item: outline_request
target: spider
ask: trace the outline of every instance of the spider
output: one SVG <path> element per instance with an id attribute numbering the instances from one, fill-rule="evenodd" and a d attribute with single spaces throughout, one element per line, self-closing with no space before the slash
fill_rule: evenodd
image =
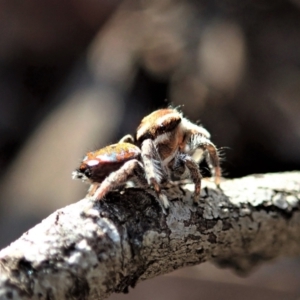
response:
<path id="1" fill-rule="evenodd" d="M 143 163 L 139 147 L 130 143 L 120 142 L 119 143 L 110 145 L 93 152 L 89 152 L 83 159 L 78 169 L 75 170 L 72 174 L 72 179 L 80 179 L 84 182 L 90 183 L 91 185 L 88 192 L 88 196 L 92 196 L 93 200 L 100 200 L 111 190 L 123 184 L 129 180 L 134 179 L 140 187 L 147 187 L 149 186 L 145 177 L 145 167 Z M 152 184 L 157 194 L 164 213 L 166 213 L 165 208 L 169 208 L 169 202 L 165 194 L 163 194 L 159 185 L 155 182 L 163 182 L 162 174 L 159 170 L 159 166 L 156 166 L 155 170 L 155 174 L 150 173 L 152 168 L 149 169 L 149 177 L 154 176 L 156 181 Z M 151 154 L 154 159 L 155 158 L 156 152 Z"/>
<path id="2" fill-rule="evenodd" d="M 135 137 L 128 135 L 124 136 L 120 142 L 131 142 L 138 146 L 141 150 L 142 159 L 148 184 L 160 185 L 173 177 L 181 178 L 185 174 L 187 168 L 191 178 L 195 185 L 195 190 L 193 196 L 194 203 L 198 203 L 201 189 L 201 181 L 202 177 L 199 168 L 199 164 L 202 159 L 206 160 L 215 178 L 215 182 L 218 187 L 220 183 L 221 171 L 218 153 L 216 147 L 210 140 L 210 134 L 206 129 L 199 125 L 194 124 L 186 118 L 175 108 L 166 108 L 157 110 L 143 118 L 137 129 Z"/>

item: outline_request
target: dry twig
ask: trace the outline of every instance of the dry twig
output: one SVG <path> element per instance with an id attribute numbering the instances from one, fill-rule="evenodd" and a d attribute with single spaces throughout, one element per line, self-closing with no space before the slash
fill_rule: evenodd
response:
<path id="1" fill-rule="evenodd" d="M 299 210 L 300 188 L 300 172 L 259 175 L 233 180 L 227 180 L 222 183 L 222 192 L 208 182 L 201 192 L 202 200 L 198 207 L 194 206 L 190 198 L 192 185 L 188 184 L 171 188 L 167 192 L 172 202 L 168 216 L 163 214 L 160 207 L 151 192 L 138 189 L 128 189 L 124 192 L 111 192 L 105 201 L 93 203 L 85 199 L 57 211 L 27 232 L 22 237 L 0 252 L 0 299 L 104 299 L 114 292 L 125 292 L 139 281 L 163 274 L 182 267 L 198 264 L 205 261 L 211 261 L 222 266 L 228 266 L 239 272 L 248 272 L 260 263 L 282 255 L 293 256 L 300 254 L 300 214 Z"/>

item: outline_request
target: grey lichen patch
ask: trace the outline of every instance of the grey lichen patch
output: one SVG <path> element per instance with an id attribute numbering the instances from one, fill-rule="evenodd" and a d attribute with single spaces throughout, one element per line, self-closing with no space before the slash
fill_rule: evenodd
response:
<path id="1" fill-rule="evenodd" d="M 114 243 L 119 244 L 120 242 L 120 236 L 115 224 L 110 220 L 106 218 L 102 218 L 97 221 L 98 228 L 103 228 L 102 232 L 110 238 Z"/>
<path id="2" fill-rule="evenodd" d="M 225 219 L 229 217 L 230 216 L 230 212 L 228 207 L 222 207 L 221 209 L 220 207 L 219 214 L 219 215 L 221 219 Z"/>
<path id="3" fill-rule="evenodd" d="M 175 201 L 177 202 L 172 202 L 171 205 L 167 219 L 170 225 L 174 220 L 179 220 L 179 219 L 183 221 L 189 219 L 191 214 L 191 210 L 194 210 L 195 208 L 192 203 L 191 205 L 185 203 L 181 201 Z"/>
<path id="4" fill-rule="evenodd" d="M 286 198 L 286 200 L 289 205 L 291 209 L 294 208 L 298 207 L 299 206 L 298 199 L 296 196 L 292 195 L 287 195 Z M 299 193 L 299 197 L 300 199 L 300 195 Z"/>
<path id="5" fill-rule="evenodd" d="M 267 201 L 272 198 L 272 197 L 274 193 L 273 191 L 265 188 L 258 188 L 255 193 L 252 193 L 251 196 L 249 192 L 249 198 L 248 198 L 251 205 L 256 206 L 260 205 L 266 201 Z"/>
<path id="6" fill-rule="evenodd" d="M 203 216 L 206 219 L 212 219 L 216 218 L 213 216 L 216 215 L 216 212 L 212 206 L 208 205 L 206 205 L 204 209 Z"/>
<path id="7" fill-rule="evenodd" d="M 142 242 L 143 248 L 148 249 L 148 248 L 152 248 L 154 243 L 161 244 L 165 243 L 166 241 L 166 234 L 164 233 L 160 233 L 156 231 L 152 230 L 148 231 L 145 234 Z"/>
<path id="8" fill-rule="evenodd" d="M 97 265 L 98 261 L 97 256 L 87 242 L 86 239 L 84 239 L 78 243 L 68 258 L 68 264 L 72 265 L 75 267 L 81 266 L 79 267 L 85 270 L 88 270 L 93 266 Z"/>
<path id="9" fill-rule="evenodd" d="M 176 239 L 176 238 L 185 236 L 189 231 L 190 229 L 186 228 L 184 221 L 188 221 L 190 219 L 191 215 L 191 209 L 193 210 L 192 206 L 186 205 L 185 204 L 181 202 L 176 202 L 178 203 L 172 202 L 170 212 L 166 220 L 166 223 L 171 232 L 170 235 L 170 239 Z"/>
<path id="10" fill-rule="evenodd" d="M 177 243 L 176 239 L 185 240 L 193 237 L 196 239 L 200 240 L 201 232 L 203 230 L 208 230 L 214 227 L 217 221 L 210 222 L 211 218 L 207 218 L 206 221 L 202 212 L 201 203 L 199 207 L 192 203 L 191 205 L 180 202 L 177 203 L 173 203 L 172 212 L 167 218 L 167 223 L 168 227 L 171 231 L 169 236 L 171 240 L 171 244 L 173 239 L 175 243 Z"/>
<path id="11" fill-rule="evenodd" d="M 242 217 L 246 216 L 251 214 L 251 209 L 248 207 L 242 207 L 240 210 L 239 216 L 240 215 Z"/>
<path id="12" fill-rule="evenodd" d="M 282 193 L 278 193 L 273 196 L 272 201 L 273 205 L 281 209 L 285 209 L 288 208 L 289 205 L 284 196 Z"/>

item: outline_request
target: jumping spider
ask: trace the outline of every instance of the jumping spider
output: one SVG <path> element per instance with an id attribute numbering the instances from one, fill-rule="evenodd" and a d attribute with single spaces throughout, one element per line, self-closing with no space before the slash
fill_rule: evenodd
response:
<path id="1" fill-rule="evenodd" d="M 96 151 L 88 153 L 77 170 L 73 172 L 73 179 L 80 179 L 91 184 L 88 194 L 96 200 L 100 200 L 111 190 L 123 184 L 133 178 L 139 186 L 144 187 L 152 186 L 156 192 L 161 204 L 164 213 L 166 213 L 165 209 L 169 207 L 169 202 L 166 196 L 161 190 L 161 186 L 169 181 L 174 177 L 180 178 L 185 175 L 187 170 L 195 185 L 195 191 L 193 197 L 195 203 L 197 204 L 201 189 L 201 173 L 198 165 L 201 160 L 205 158 L 214 174 L 216 183 L 218 186 L 221 174 L 219 159 L 216 147 L 210 140 L 210 135 L 207 130 L 201 126 L 194 124 L 187 119 L 177 110 L 172 108 L 158 110 L 143 118 L 137 130 L 135 137 L 127 135 L 120 140 L 119 143 L 111 145 Z"/>
<path id="2" fill-rule="evenodd" d="M 88 196 L 92 196 L 93 199 L 98 200 L 102 199 L 109 191 L 119 186 L 124 184 L 129 180 L 134 179 L 140 187 L 149 187 L 145 175 L 146 171 L 142 159 L 141 150 L 135 145 L 129 143 L 121 142 L 100 149 L 96 151 L 87 153 L 80 165 L 72 174 L 72 179 L 80 179 L 84 182 L 90 183 L 91 185 L 89 189 Z M 159 186 L 153 186 L 161 203 L 164 213 L 166 213 L 165 208 L 168 208 L 169 204 L 167 197 L 162 192 Z M 160 175 L 159 168 L 156 168 L 156 171 L 155 175 L 158 182 L 163 181 Z"/>
<path id="3" fill-rule="evenodd" d="M 173 177 L 180 177 L 186 174 L 186 167 L 188 170 L 191 178 L 195 185 L 195 189 L 193 197 L 194 202 L 198 204 L 201 188 L 201 175 L 199 167 L 199 163 L 202 159 L 206 160 L 215 178 L 216 185 L 219 186 L 221 174 L 221 170 L 218 153 L 216 147 L 210 140 L 210 134 L 206 129 L 199 125 L 193 123 L 183 116 L 181 112 L 174 108 L 166 108 L 157 110 L 143 118 L 137 129 L 135 137 L 128 135 L 123 138 L 120 142 L 131 142 L 138 146 L 141 150 L 142 159 L 148 184 L 155 186 L 160 186 L 165 181 L 167 181 Z"/>

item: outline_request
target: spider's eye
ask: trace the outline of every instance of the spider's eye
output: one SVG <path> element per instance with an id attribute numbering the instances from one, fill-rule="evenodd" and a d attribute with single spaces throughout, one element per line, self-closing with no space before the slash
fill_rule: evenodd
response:
<path id="1" fill-rule="evenodd" d="M 84 175 L 85 177 L 90 178 L 91 176 L 91 168 L 85 164 L 83 164 L 83 166 L 82 164 L 78 170 L 77 169 L 78 174 L 82 174 L 81 177 Z"/>
<path id="2" fill-rule="evenodd" d="M 84 173 L 84 175 L 88 178 L 92 177 L 91 176 L 91 172 L 90 168 L 86 168 L 83 173 Z"/>
<path id="3" fill-rule="evenodd" d="M 181 118 L 177 118 L 173 117 L 175 118 L 169 118 L 165 120 L 158 126 L 157 125 L 156 132 L 156 136 L 160 135 L 161 134 L 168 132 L 170 132 L 176 128 L 181 121 Z"/>

